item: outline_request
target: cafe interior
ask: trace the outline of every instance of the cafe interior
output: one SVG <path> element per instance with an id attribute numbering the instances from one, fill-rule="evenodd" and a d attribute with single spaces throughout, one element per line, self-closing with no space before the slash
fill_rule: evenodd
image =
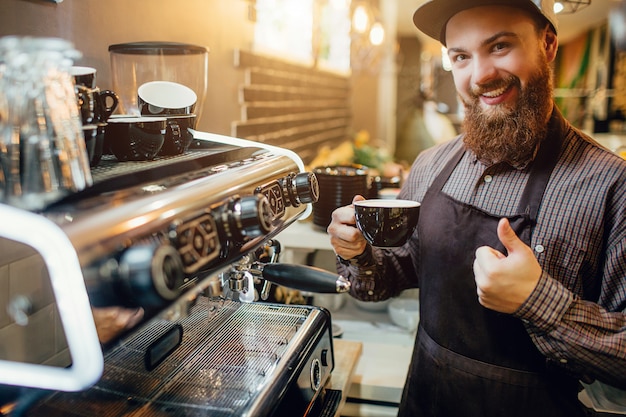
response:
<path id="1" fill-rule="evenodd" d="M 335 272 L 335 256 L 325 231 L 333 209 L 350 203 L 354 194 L 394 199 L 414 158 L 423 150 L 459 135 L 464 112 L 457 97 L 445 50 L 414 27 L 412 13 L 425 0 L 1 0 L 0 5 L 0 69 L 0 91 L 7 89 L 4 99 L 22 103 L 20 92 L 8 94 L 11 78 L 37 77 L 37 60 L 12 64 L 16 49 L 33 58 L 55 50 L 61 58 L 52 63 L 72 75 L 71 105 L 83 166 L 67 166 L 80 172 L 54 192 L 34 199 L 10 186 L 10 175 L 0 173 L 0 233 L 0 416 L 120 416 L 124 415 L 237 416 L 396 416 L 417 328 L 418 290 L 409 290 L 393 300 L 366 304 L 349 297 Z M 566 119 L 609 149 L 626 158 L 626 0 L 560 0 L 559 5 L 559 53 L 553 67 L 555 100 Z M 626 393 L 588 390 L 581 394 L 581 401 L 606 415 L 626 414 Z M 135 147 L 117 143 L 139 124 L 146 129 L 154 124 L 157 133 L 140 135 Z M 293 277 L 309 277 L 315 284 L 298 288 Z M 12 125 L 0 102 L 0 127 Z M 181 95 L 181 104 L 162 104 L 161 98 Z M 26 176 L 26 163 L 18 158 L 16 169 Z M 123 330 L 108 327 L 126 318 Z M 173 116 L 163 109 L 187 109 Z M 174 136 L 174 144 L 166 149 L 167 136 Z M 6 145 L 0 156 L 12 155 Z M 79 76 L 89 79 L 79 88 Z M 42 161 L 33 169 L 46 170 Z"/>

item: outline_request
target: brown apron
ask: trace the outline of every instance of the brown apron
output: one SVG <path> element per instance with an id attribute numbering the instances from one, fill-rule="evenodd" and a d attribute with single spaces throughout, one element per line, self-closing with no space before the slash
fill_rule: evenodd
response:
<path id="1" fill-rule="evenodd" d="M 506 253 L 497 236 L 497 223 L 501 217 L 462 203 L 444 194 L 441 190 L 463 155 L 465 149 L 460 149 L 434 181 L 423 199 L 418 228 L 420 243 L 420 326 L 399 413 L 400 417 L 422 417 L 429 416 L 454 417 L 553 416 L 572 417 L 585 415 L 584 408 L 577 402 L 578 381 L 547 369 L 545 359 L 534 345 L 519 319 L 487 309 L 479 304 L 472 267 L 476 248 L 487 245 Z M 518 214 L 509 217 L 512 228 L 526 244 L 530 244 L 531 231 L 548 181 L 559 155 L 561 134 L 557 118 L 553 117 L 550 139 L 543 144 L 532 166 L 530 176 L 518 207 Z"/>

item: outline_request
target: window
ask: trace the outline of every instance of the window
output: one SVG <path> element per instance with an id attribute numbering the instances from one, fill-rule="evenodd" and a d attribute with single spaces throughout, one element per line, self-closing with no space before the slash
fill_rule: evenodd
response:
<path id="1" fill-rule="evenodd" d="M 350 65 L 350 0 L 256 0 L 256 19 L 254 45 L 255 52 L 267 54 L 327 69 L 345 72 L 349 71 Z"/>

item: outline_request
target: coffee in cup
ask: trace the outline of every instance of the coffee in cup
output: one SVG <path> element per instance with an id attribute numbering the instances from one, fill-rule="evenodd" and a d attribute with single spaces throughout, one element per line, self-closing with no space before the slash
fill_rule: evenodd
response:
<path id="1" fill-rule="evenodd" d="M 413 233 L 419 219 L 420 203 L 412 200 L 388 199 L 370 199 L 354 202 L 355 214 L 357 228 L 360 230 L 364 237 L 371 245 L 379 247 L 396 247 L 404 245 Z"/>

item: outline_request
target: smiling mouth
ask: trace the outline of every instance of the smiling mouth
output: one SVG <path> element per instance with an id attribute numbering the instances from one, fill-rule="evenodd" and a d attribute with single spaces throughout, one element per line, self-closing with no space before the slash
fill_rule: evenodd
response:
<path id="1" fill-rule="evenodd" d="M 495 98 L 504 94 L 510 87 L 511 86 L 504 86 L 502 87 L 497 89 L 482 93 L 481 96 L 488 98 Z"/>
<path id="2" fill-rule="evenodd" d="M 481 85 L 474 85 L 471 92 L 477 99 L 481 97 L 485 99 L 493 100 L 505 94 L 517 84 L 519 84 L 513 76 L 508 78 L 502 79 L 492 81 L 492 82 Z"/>

